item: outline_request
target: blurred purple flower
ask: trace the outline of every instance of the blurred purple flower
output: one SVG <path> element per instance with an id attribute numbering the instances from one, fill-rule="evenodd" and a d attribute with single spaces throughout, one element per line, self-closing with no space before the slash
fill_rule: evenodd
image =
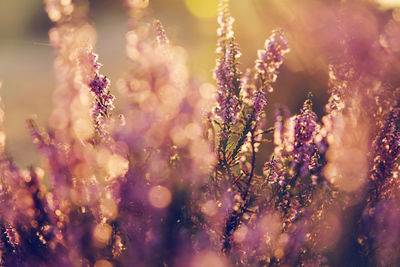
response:
<path id="1" fill-rule="evenodd" d="M 169 40 L 165 32 L 165 30 L 160 20 L 155 20 L 153 23 L 153 27 L 156 34 L 157 39 L 158 43 L 162 46 L 166 46 L 169 44 Z"/>
<path id="2" fill-rule="evenodd" d="M 371 200 L 375 202 L 377 197 L 382 197 L 381 194 L 385 193 L 385 183 L 390 183 L 390 179 L 395 179 L 393 173 L 398 165 L 397 161 L 400 154 L 400 108 L 393 108 L 388 115 L 381 128 L 378 135 L 373 144 L 375 156 L 371 173 L 371 179 L 374 186 L 375 195 L 373 195 Z"/>

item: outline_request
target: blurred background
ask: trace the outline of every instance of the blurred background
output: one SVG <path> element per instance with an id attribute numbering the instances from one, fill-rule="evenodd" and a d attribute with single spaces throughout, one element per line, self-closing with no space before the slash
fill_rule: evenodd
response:
<path id="1" fill-rule="evenodd" d="M 262 49 L 266 39 L 274 28 L 281 27 L 285 29 L 292 50 L 282 69 L 273 94 L 268 97 L 267 113 L 271 114 L 276 104 L 287 105 L 292 113 L 298 112 L 309 91 L 313 93 L 315 111 L 320 115 L 324 113 L 323 109 L 328 97 L 328 65 L 339 51 L 338 42 L 342 36 L 355 36 L 356 43 L 372 43 L 379 38 L 379 33 L 386 30 L 385 25 L 391 20 L 400 21 L 400 12 L 395 8 L 400 7 L 400 0 L 389 0 L 349 1 L 343 8 L 343 1 L 335 0 L 231 0 L 231 12 L 235 19 L 234 27 L 235 35 L 242 51 L 242 70 L 253 65 L 257 55 L 257 49 Z M 29 115 L 36 114 L 40 124 L 46 126 L 50 111 L 56 103 L 52 102 L 52 93 L 55 86 L 53 67 L 54 52 L 48 41 L 48 31 L 52 26 L 44 10 L 42 1 L 22 0 L 0 0 L 0 73 L 2 106 L 6 114 L 4 126 L 7 137 L 7 151 L 21 167 L 40 162 L 24 122 Z M 213 83 L 212 74 L 215 62 L 217 0 L 150 0 L 148 16 L 144 19 L 150 22 L 155 18 L 162 20 L 172 44 L 185 47 L 188 57 L 188 64 L 194 77 L 203 82 Z M 101 72 L 112 80 L 111 92 L 117 96 L 116 105 L 118 105 L 118 94 L 115 84 L 128 65 L 125 56 L 125 34 L 128 29 L 127 22 L 129 17 L 121 0 L 95 0 L 87 2 L 90 6 L 89 22 L 95 26 L 98 33 L 96 50 L 103 65 Z M 398 72 L 394 71 L 392 81 L 397 87 L 399 84 Z M 361 58 L 369 51 L 355 48 Z M 339 11 L 346 15 L 338 23 Z M 398 70 L 400 66 L 394 66 L 394 70 Z M 344 29 L 337 25 L 345 25 Z"/>

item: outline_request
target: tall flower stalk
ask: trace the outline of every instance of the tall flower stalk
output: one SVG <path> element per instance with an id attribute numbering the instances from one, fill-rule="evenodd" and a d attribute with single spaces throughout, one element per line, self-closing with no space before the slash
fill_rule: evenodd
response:
<path id="1" fill-rule="evenodd" d="M 233 18 L 231 18 L 226 1 L 220 1 L 219 23 L 217 49 L 217 64 L 215 75 L 218 87 L 217 94 L 217 101 L 218 105 L 215 110 L 218 120 L 214 121 L 219 128 L 219 144 L 217 150 L 217 164 L 214 175 L 214 184 L 216 184 L 217 196 L 225 199 L 226 220 L 222 234 L 222 251 L 229 254 L 233 244 L 233 235 L 243 222 L 246 214 L 256 207 L 255 202 L 259 190 L 254 189 L 260 184 L 260 176 L 256 174 L 256 156 L 258 148 L 263 141 L 262 136 L 269 131 L 258 129 L 266 101 L 266 91 L 272 91 L 272 83 L 276 81 L 278 69 L 283 62 L 284 56 L 289 50 L 282 31 L 275 31 L 265 44 L 265 50 L 261 50 L 253 71 L 246 72 L 255 74 L 254 78 L 248 75 L 241 79 L 238 59 L 240 55 L 237 44 L 235 43 L 232 28 Z M 238 156 L 242 158 L 248 158 L 248 165 L 243 165 Z M 245 97 L 250 98 L 248 102 Z"/>
<path id="2" fill-rule="evenodd" d="M 240 111 L 239 96 L 241 88 L 241 81 L 240 77 L 241 73 L 239 69 L 239 64 L 238 60 L 241 55 L 238 44 L 235 42 L 234 33 L 232 27 L 234 20 L 230 14 L 227 0 L 221 0 L 219 8 L 218 21 L 219 27 L 217 32 L 218 34 L 217 49 L 216 51 L 217 55 L 216 68 L 214 73 L 214 77 L 218 85 L 217 96 L 217 101 L 218 105 L 215 110 L 215 114 L 221 119 L 221 130 L 222 139 L 226 139 L 230 132 L 231 127 L 235 125 L 238 113 Z"/>
<path id="3" fill-rule="evenodd" d="M 88 62 L 83 62 L 82 61 L 83 65 L 87 64 L 89 69 L 92 73 L 83 73 L 83 76 L 92 77 L 94 78 L 89 81 L 88 85 L 92 94 L 95 98 L 95 100 L 92 104 L 92 117 L 95 127 L 96 133 L 100 135 L 104 135 L 104 130 L 106 122 L 110 117 L 110 113 L 114 107 L 113 102 L 115 98 L 108 89 L 110 82 L 104 75 L 99 74 L 99 70 L 101 66 L 97 61 L 98 56 L 90 50 L 83 53 L 83 57 L 86 57 Z"/>

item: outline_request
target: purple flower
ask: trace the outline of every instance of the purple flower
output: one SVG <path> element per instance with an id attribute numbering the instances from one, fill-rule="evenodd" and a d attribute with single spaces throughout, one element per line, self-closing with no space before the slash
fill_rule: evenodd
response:
<path id="1" fill-rule="evenodd" d="M 260 115 L 266 103 L 266 96 L 265 98 L 266 93 L 264 91 L 260 90 L 259 90 L 255 92 L 253 98 L 253 106 L 254 112 L 253 110 L 255 120 L 257 121 L 260 119 Z"/>
<path id="2" fill-rule="evenodd" d="M 291 153 L 294 158 L 295 168 L 299 168 L 300 175 L 303 176 L 310 172 L 310 169 L 315 169 L 317 166 L 315 162 L 315 156 L 317 153 L 317 149 L 314 143 L 314 138 L 319 131 L 320 126 L 317 122 L 317 116 L 312 110 L 312 103 L 310 99 L 307 99 L 304 104 L 300 114 L 293 117 L 294 123 L 294 135 L 293 150 Z"/>
<path id="3" fill-rule="evenodd" d="M 274 139 L 277 146 L 274 152 L 274 156 L 278 162 L 291 162 L 290 167 L 294 172 L 294 174 L 300 177 L 304 177 L 310 174 L 312 175 L 316 173 L 320 167 L 318 150 L 314 142 L 316 136 L 320 130 L 320 126 L 317 121 L 317 115 L 312 110 L 312 104 L 311 99 L 307 99 L 304 104 L 300 114 L 293 116 L 287 120 L 285 127 L 283 129 L 283 119 L 281 113 L 277 113 L 275 126 L 276 126 Z"/>
<path id="4" fill-rule="evenodd" d="M 238 67 L 239 63 L 238 60 L 241 54 L 240 53 L 238 45 L 234 40 L 234 35 L 232 29 L 232 25 L 234 20 L 230 15 L 227 3 L 227 1 L 221 1 L 218 22 L 220 26 L 218 29 L 217 55 L 216 68 L 214 76 L 218 86 L 217 97 L 217 101 L 218 105 L 215 109 L 215 114 L 220 117 L 224 126 L 235 125 L 237 115 L 240 110 L 238 97 L 241 86 L 241 81 L 240 77 L 241 73 Z"/>
<path id="5" fill-rule="evenodd" d="M 265 181 L 267 183 L 277 183 L 281 186 L 283 186 L 287 183 L 285 177 L 282 167 L 277 164 L 277 160 L 274 159 L 274 156 L 270 161 L 266 161 L 264 165 L 263 171 L 266 176 Z"/>
<path id="6" fill-rule="evenodd" d="M 300 146 L 305 144 L 309 144 L 312 140 L 319 126 L 317 122 L 317 116 L 312 110 L 312 103 L 310 99 L 307 99 L 304 104 L 300 114 L 294 117 L 295 124 L 294 131 L 294 146 Z"/>
<path id="7" fill-rule="evenodd" d="M 166 46 L 169 44 L 169 40 L 165 32 L 165 30 L 160 20 L 155 20 L 153 23 L 153 27 L 156 34 L 157 40 L 161 47 L 162 46 Z"/>
<path id="8" fill-rule="evenodd" d="M 96 95 L 101 95 L 103 91 L 107 88 L 110 82 L 109 81 L 105 76 L 97 75 L 96 75 L 94 79 L 89 85 L 90 88 L 92 92 Z"/>
<path id="9" fill-rule="evenodd" d="M 389 183 L 390 185 L 390 180 L 393 179 L 393 173 L 397 164 L 396 162 L 400 154 L 400 108 L 395 108 L 388 113 L 388 118 L 384 122 L 373 144 L 375 156 L 371 173 L 371 179 L 374 185 L 374 189 L 378 196 L 384 193 L 385 183 Z"/>
<path id="10" fill-rule="evenodd" d="M 243 94 L 246 97 L 248 93 L 253 93 L 252 102 L 254 120 L 257 122 L 266 102 L 266 95 L 264 91 L 271 92 L 273 91 L 271 84 L 276 81 L 278 73 L 277 70 L 283 62 L 284 55 L 289 52 L 289 48 L 287 44 L 287 40 L 283 37 L 283 32 L 275 30 L 269 39 L 266 40 L 265 45 L 265 50 L 258 50 L 258 58 L 255 63 L 255 74 L 253 79 L 250 79 L 249 74 L 250 72 L 246 73 L 243 81 L 245 90 Z M 255 87 L 259 89 L 254 90 L 250 83 L 254 83 Z"/>
<path id="11" fill-rule="evenodd" d="M 255 67 L 257 71 L 256 78 L 261 80 L 262 86 L 266 88 L 268 92 L 273 90 L 270 84 L 276 81 L 278 73 L 277 71 L 282 64 L 286 54 L 290 51 L 287 40 L 284 36 L 282 30 L 274 30 L 272 35 L 265 42 L 265 50 L 258 50 L 258 58 L 255 63 Z"/>
<path id="12" fill-rule="evenodd" d="M 90 50 L 87 53 L 89 60 L 88 64 L 92 66 L 87 69 L 94 71 L 94 78 L 90 81 L 88 85 L 91 91 L 95 97 L 95 101 L 93 103 L 92 118 L 94 122 L 97 132 L 101 133 L 103 127 L 106 120 L 110 117 L 110 112 L 114 107 L 113 102 L 115 98 L 108 89 L 110 82 L 106 77 L 98 73 L 101 66 L 101 64 L 97 62 L 97 55 Z"/>

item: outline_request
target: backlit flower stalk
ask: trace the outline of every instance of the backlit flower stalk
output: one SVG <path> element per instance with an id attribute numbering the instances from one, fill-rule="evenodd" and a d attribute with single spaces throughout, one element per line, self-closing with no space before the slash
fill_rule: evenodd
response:
<path id="1" fill-rule="evenodd" d="M 396 204 L 400 195 L 398 178 L 399 174 L 400 142 L 400 111 L 398 107 L 394 107 L 388 114 L 386 119 L 382 124 L 377 136 L 373 143 L 374 150 L 374 154 L 372 169 L 370 173 L 370 177 L 368 189 L 368 198 L 365 203 L 365 207 L 362 214 L 360 241 L 360 245 L 366 254 L 365 259 L 370 261 L 374 256 L 376 262 L 380 264 L 386 264 L 398 261 L 398 257 L 392 250 L 400 247 L 397 230 L 398 225 L 395 221 L 399 218 L 400 212 Z M 386 231 L 391 231 L 392 237 L 387 236 Z M 373 251 L 374 246 L 378 246 L 380 249 Z"/>
<path id="2" fill-rule="evenodd" d="M 373 144 L 375 153 L 374 162 L 371 174 L 371 178 L 373 186 L 371 197 L 371 205 L 378 199 L 385 198 L 385 191 L 391 187 L 391 179 L 395 179 L 393 176 L 394 172 L 397 171 L 398 165 L 398 160 L 400 153 L 400 108 L 394 108 L 389 113 L 387 118 L 379 131 L 378 135 Z"/>
<path id="3" fill-rule="evenodd" d="M 344 65 L 338 66 L 329 65 L 329 78 L 330 96 L 327 103 L 325 107 L 325 111 L 327 114 L 321 118 L 323 124 L 319 133 L 316 138 L 316 142 L 321 153 L 325 153 L 328 146 L 327 140 L 332 130 L 334 122 L 334 118 L 342 112 L 345 107 L 345 101 L 344 97 L 348 89 L 350 77 L 352 70 L 349 66 Z"/>
<path id="4" fill-rule="evenodd" d="M 155 31 L 157 39 L 158 42 L 160 46 L 166 46 L 169 44 L 169 40 L 165 32 L 165 30 L 160 20 L 155 20 L 153 23 L 153 27 Z"/>
<path id="5" fill-rule="evenodd" d="M 267 101 L 266 96 L 268 92 L 272 92 L 272 86 L 271 84 L 275 82 L 279 73 L 278 70 L 282 63 L 286 55 L 290 50 L 282 30 L 275 30 L 271 36 L 265 42 L 265 50 L 259 50 L 258 54 L 259 58 L 256 60 L 254 70 L 246 73 L 243 83 L 245 89 L 242 94 L 243 96 L 243 100 L 249 107 L 248 113 L 245 119 L 246 123 L 241 137 L 234 151 L 233 156 L 239 151 L 241 145 L 245 143 L 244 137 L 246 137 L 249 133 L 252 134 L 256 131 L 265 105 Z M 252 73 L 255 77 L 249 77 Z"/>
<path id="6" fill-rule="evenodd" d="M 255 62 L 255 77 L 249 77 L 251 70 L 246 74 L 242 83 L 245 89 L 243 93 L 239 92 L 243 97 L 243 117 L 241 121 L 242 126 L 240 135 L 237 142 L 228 158 L 224 152 L 219 160 L 219 171 L 225 175 L 227 181 L 232 184 L 234 189 L 231 193 L 232 205 L 233 210 L 228 211 L 226 222 L 223 233 L 222 251 L 229 254 L 234 245 L 232 238 L 235 232 L 243 222 L 243 218 L 248 216 L 252 209 L 257 208 L 256 200 L 263 188 L 262 177 L 255 172 L 256 162 L 256 156 L 258 148 L 263 141 L 263 134 L 270 132 L 258 129 L 264 107 L 266 103 L 266 89 L 271 88 L 271 83 L 275 82 L 278 74 L 277 70 L 283 62 L 284 56 L 289 50 L 289 49 L 281 31 L 278 39 L 275 31 L 272 36 L 266 41 L 266 48 L 269 51 L 262 50 L 259 54 L 260 58 Z M 239 162 L 240 170 L 235 170 L 235 165 Z M 241 161 L 237 160 L 240 155 Z"/>
<path id="7" fill-rule="evenodd" d="M 309 205 L 312 197 L 312 193 L 319 177 L 320 166 L 319 155 L 314 139 L 319 131 L 320 127 L 316 120 L 317 116 L 312 110 L 312 106 L 311 99 L 307 99 L 304 104 L 300 114 L 292 117 L 287 120 L 283 133 L 279 134 L 282 138 L 276 137 L 277 147 L 274 154 L 274 158 L 269 162 L 265 163 L 264 173 L 268 174 L 266 178 L 267 182 L 272 184 L 275 197 L 275 204 L 278 209 L 282 211 L 287 220 L 286 224 L 290 224 L 296 221 L 301 215 L 305 207 Z M 281 131 L 278 126 L 276 130 Z M 291 200 L 296 196 L 294 202 Z"/>
<path id="8" fill-rule="evenodd" d="M 221 138 L 225 139 L 229 133 L 232 126 L 236 123 L 237 115 L 240 110 L 239 95 L 241 88 L 241 73 L 239 69 L 239 64 L 238 60 L 241 55 L 238 44 L 235 41 L 232 25 L 234 21 L 230 14 L 227 0 L 221 0 L 220 2 L 218 18 L 219 27 L 217 32 L 218 34 L 217 49 L 216 51 L 217 55 L 216 68 L 214 73 L 214 77 L 217 83 L 218 88 L 217 93 L 217 101 L 218 105 L 215 109 L 215 113 L 221 120 Z"/>
<path id="9" fill-rule="evenodd" d="M 278 69 L 283 62 L 285 54 L 289 52 L 287 41 L 284 37 L 282 31 L 274 31 L 270 38 L 265 41 L 265 49 L 258 52 L 259 57 L 256 61 L 254 71 L 254 78 L 245 76 L 244 87 L 250 89 L 245 91 L 245 96 L 250 97 L 252 94 L 251 101 L 248 102 L 247 115 L 244 119 L 245 124 L 238 142 L 231 157 L 235 158 L 242 148 L 243 145 L 250 147 L 245 154 L 250 161 L 250 166 L 247 173 L 242 173 L 243 176 L 238 183 L 243 183 L 239 188 L 239 192 L 242 192 L 242 197 L 244 200 L 244 211 L 250 205 L 248 197 L 252 194 L 253 189 L 251 189 L 255 172 L 256 156 L 257 148 L 262 140 L 263 134 L 269 131 L 258 130 L 259 123 L 266 101 L 266 89 L 272 91 L 271 83 L 276 81 L 278 73 Z"/>
<path id="10" fill-rule="evenodd" d="M 279 73 L 278 70 L 282 64 L 286 54 L 290 51 L 287 40 L 283 34 L 283 30 L 279 29 L 280 30 L 274 30 L 270 38 L 265 41 L 265 46 L 263 50 L 258 50 L 258 58 L 255 63 L 255 67 L 257 71 L 256 76 L 256 80 L 260 81 L 260 86 L 262 90 L 266 90 L 268 92 L 272 92 L 273 90 L 271 83 L 275 83 Z"/>
<path id="11" fill-rule="evenodd" d="M 88 85 L 91 91 L 95 98 L 95 101 L 92 103 L 93 107 L 92 113 L 92 117 L 96 131 L 100 135 L 104 135 L 104 130 L 106 121 L 111 117 L 110 111 L 114 108 L 113 102 L 115 98 L 108 89 L 110 82 L 106 77 L 98 73 L 101 65 L 97 61 L 97 55 L 91 51 L 87 51 L 88 55 L 90 59 L 89 65 L 90 63 L 93 67 L 94 71 L 94 78 Z"/>

